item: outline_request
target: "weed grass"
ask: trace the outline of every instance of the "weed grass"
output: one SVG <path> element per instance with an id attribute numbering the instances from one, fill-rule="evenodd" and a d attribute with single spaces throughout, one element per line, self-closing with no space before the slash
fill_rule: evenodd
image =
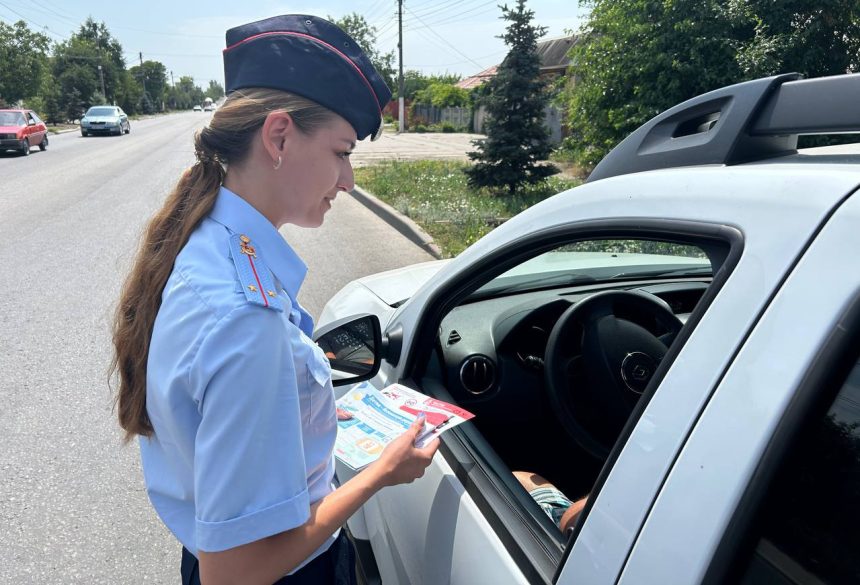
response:
<path id="1" fill-rule="evenodd" d="M 578 185 L 579 181 L 567 178 L 552 177 L 545 183 L 527 186 L 511 196 L 506 192 L 495 193 L 487 189 L 475 189 L 469 186 L 463 170 L 468 167 L 468 163 L 449 161 L 425 161 L 395 161 L 355 169 L 356 184 L 412 219 L 430 235 L 446 257 L 453 257 L 504 221 L 548 197 Z"/>

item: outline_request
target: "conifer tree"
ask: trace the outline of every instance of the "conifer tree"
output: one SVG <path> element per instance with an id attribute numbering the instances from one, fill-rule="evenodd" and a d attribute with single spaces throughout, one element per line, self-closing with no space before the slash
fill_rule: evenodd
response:
<path id="1" fill-rule="evenodd" d="M 518 0 L 514 9 L 502 6 L 503 18 L 509 22 L 506 33 L 502 36 L 510 50 L 490 82 L 485 102 L 487 106 L 486 139 L 475 141 L 478 150 L 468 156 L 477 163 L 466 170 L 471 185 L 477 187 L 505 187 L 511 195 L 523 184 L 539 182 L 559 171 L 555 166 L 539 162 L 546 160 L 552 149 L 549 140 L 549 132 L 544 123 L 544 112 L 548 99 L 543 82 L 539 78 L 540 59 L 537 53 L 537 40 L 547 29 L 530 24 L 535 13 L 525 8 L 525 0 Z"/>

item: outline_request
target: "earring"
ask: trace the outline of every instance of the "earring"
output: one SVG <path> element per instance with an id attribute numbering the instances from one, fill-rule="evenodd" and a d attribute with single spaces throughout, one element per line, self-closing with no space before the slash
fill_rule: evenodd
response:
<path id="1" fill-rule="evenodd" d="M 282 159 L 281 155 L 279 155 L 277 161 L 278 162 L 274 164 L 273 167 L 274 170 L 278 170 L 281 167 L 282 163 Z"/>

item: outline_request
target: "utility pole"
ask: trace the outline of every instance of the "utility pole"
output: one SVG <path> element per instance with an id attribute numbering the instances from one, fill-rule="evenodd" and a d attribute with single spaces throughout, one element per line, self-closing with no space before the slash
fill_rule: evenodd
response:
<path id="1" fill-rule="evenodd" d="M 399 96 L 398 105 L 399 133 L 405 132 L 405 111 L 403 67 L 403 47 L 402 24 L 402 10 L 403 0 L 398 0 L 398 32 L 399 38 L 398 42 L 399 58 Z"/>
<path id="2" fill-rule="evenodd" d="M 98 69 L 100 77 L 101 82 L 102 96 L 104 97 L 106 104 L 107 102 L 107 98 L 105 88 L 103 73 L 103 69 L 102 65 L 98 65 Z"/>
<path id="3" fill-rule="evenodd" d="M 139 52 L 140 65 L 141 69 L 141 78 L 143 89 L 144 94 L 146 94 L 145 77 L 145 72 L 143 67 L 142 52 Z"/>
<path id="4" fill-rule="evenodd" d="M 175 84 L 174 79 L 173 72 L 171 69 L 170 73 L 171 79 L 171 84 L 173 88 L 175 88 Z"/>

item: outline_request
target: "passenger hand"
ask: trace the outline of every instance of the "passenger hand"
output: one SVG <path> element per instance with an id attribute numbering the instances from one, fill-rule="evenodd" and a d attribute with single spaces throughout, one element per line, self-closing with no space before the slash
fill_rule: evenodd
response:
<path id="1" fill-rule="evenodd" d="M 423 476 L 426 468 L 430 463 L 439 446 L 439 439 L 436 439 L 422 448 L 415 448 L 414 443 L 416 438 L 424 428 L 424 416 L 419 416 L 405 432 L 386 446 L 379 459 L 371 465 L 379 475 L 381 487 L 409 483 Z"/>

